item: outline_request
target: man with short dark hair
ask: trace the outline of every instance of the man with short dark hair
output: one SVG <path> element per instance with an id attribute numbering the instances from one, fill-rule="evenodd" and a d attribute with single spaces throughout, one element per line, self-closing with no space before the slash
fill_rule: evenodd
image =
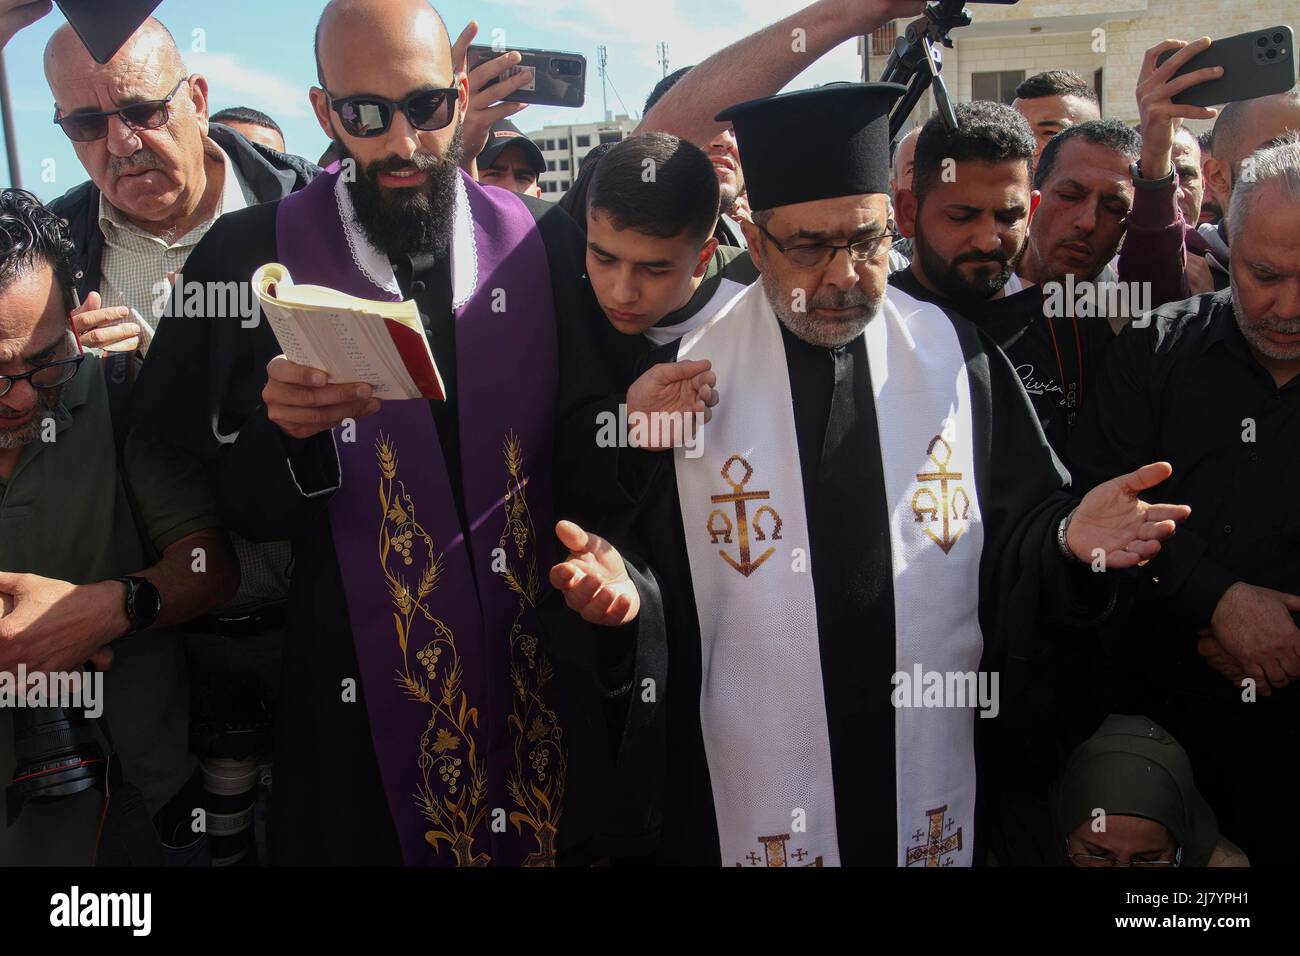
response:
<path id="1" fill-rule="evenodd" d="M 955 105 L 959 129 L 950 131 L 938 113 L 925 123 L 916 144 L 911 188 L 900 189 L 896 196 L 899 231 L 913 238 L 915 254 L 909 272 L 898 274 L 894 282 L 911 295 L 923 291 L 927 298 L 960 303 L 998 298 L 1018 292 L 1024 287 L 1014 272 L 1025 245 L 1030 217 L 1038 201 L 1032 190 L 1035 142 L 1024 120 L 1011 108 L 986 101 Z"/>
<path id="2" fill-rule="evenodd" d="M 665 133 L 634 135 L 618 144 L 599 161 L 587 200 L 587 273 L 595 295 L 611 324 L 624 335 L 645 337 L 645 349 L 672 341 L 699 327 L 758 276 L 747 253 L 735 247 L 723 247 L 713 235 L 719 208 L 719 185 L 708 156 L 692 144 Z"/>
<path id="3" fill-rule="evenodd" d="M 1141 137 L 1128 126 L 1115 120 L 1096 120 L 1073 126 L 1056 136 L 1042 151 L 1035 175 L 1035 188 L 1041 197 L 1031 226 L 1027 251 L 1020 264 L 1020 276 L 1039 285 L 1063 280 L 1068 274 L 1087 282 L 1100 277 L 1116 254 L 1132 204 L 1133 187 L 1128 167 L 1140 156 Z"/>
<path id="4" fill-rule="evenodd" d="M 265 113 L 248 107 L 232 107 L 220 111 L 210 117 L 210 122 L 225 125 L 239 133 L 251 142 L 258 143 L 280 153 L 285 153 L 285 141 L 283 132 L 275 120 Z"/>
<path id="5" fill-rule="evenodd" d="M 1073 327 L 1073 336 L 1083 347 L 1077 375 L 1062 375 L 1078 393 L 1066 403 L 1077 408 L 1097 367 L 1100 351 L 1122 325 L 1151 306 L 1139 289 L 1120 288 L 1112 263 L 1125 234 L 1126 222 L 1134 201 L 1130 168 L 1141 152 L 1141 137 L 1127 125 L 1115 120 L 1096 120 L 1072 126 L 1052 139 L 1043 150 L 1034 183 L 1041 198 L 1030 229 L 1028 247 L 1018 269 L 1021 277 L 1044 288 L 1045 320 L 1054 336 L 1057 319 L 1067 329 Z M 1177 269 L 1176 261 L 1167 268 Z"/>
<path id="6" fill-rule="evenodd" d="M 1091 85 L 1079 75 L 1069 70 L 1048 70 L 1027 78 L 1016 88 L 1016 98 L 1011 105 L 1029 122 L 1036 141 L 1036 160 L 1043 149 L 1054 136 L 1073 125 L 1101 118 L 1100 103 L 1096 92 Z"/>
<path id="7" fill-rule="evenodd" d="M 1038 286 L 1026 285 L 1015 272 L 1028 245 L 1030 225 L 1041 196 L 1032 188 L 1035 143 L 1026 121 L 1015 111 L 1002 104 L 981 101 L 955 105 L 959 130 L 949 130 L 938 113 L 925 124 L 917 141 L 912 186 L 897 193 L 898 229 L 914 241 L 910 268 L 890 275 L 890 284 L 921 300 L 938 304 L 978 324 L 998 342 L 1018 372 L 1053 449 L 1062 454 L 1070 417 L 1077 409 L 1067 406 L 1072 389 L 1077 405 L 1079 369 L 1083 363 L 1081 341 L 1065 329 L 1057 336 L 1043 319 L 1043 292 Z"/>
<path id="8" fill-rule="evenodd" d="M 121 813 L 132 804 L 133 792 L 112 783 L 125 778 L 138 792 L 157 829 L 143 844 L 172 848 L 178 856 L 158 856 L 153 862 L 179 862 L 184 847 L 203 852 L 191 827 L 195 795 L 186 791 L 197 767 L 188 747 L 189 686 L 178 625 L 226 600 L 238 586 L 239 572 L 202 471 L 148 436 L 125 433 L 121 395 L 105 356 L 83 349 L 72 327 L 75 252 L 60 219 L 25 190 L 0 190 L 0 530 L 0 672 L 16 683 L 23 667 L 30 676 L 81 671 L 88 660 L 103 672 L 103 712 L 119 768 L 109 767 L 94 790 L 50 788 L 26 805 L 13 825 L 0 825 L 0 861 L 7 865 L 90 865 L 102 838 L 114 846 L 101 857 L 122 865 L 122 856 L 148 848 L 123 839 Z M 16 749 L 14 707 L 0 705 L 0 786 L 9 787 L 20 759 L 29 773 L 40 748 Z M 127 378 L 135 357 L 117 354 L 111 359 Z M 38 769 L 56 775 L 57 765 Z"/>

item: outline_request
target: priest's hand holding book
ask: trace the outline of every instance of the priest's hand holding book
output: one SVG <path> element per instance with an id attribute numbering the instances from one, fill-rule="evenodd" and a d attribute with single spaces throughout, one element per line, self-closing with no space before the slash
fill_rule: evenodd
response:
<path id="1" fill-rule="evenodd" d="M 398 302 L 364 299 L 316 285 L 296 285 L 285 266 L 269 262 L 254 273 L 252 281 L 261 313 L 266 317 L 284 353 L 267 364 L 268 380 L 262 394 L 268 417 L 289 437 L 301 440 L 379 411 L 381 400 L 445 400 L 445 392 L 414 300 Z"/>
<path id="2" fill-rule="evenodd" d="M 373 397 L 373 388 L 368 384 L 359 382 L 330 384 L 325 371 L 294 363 L 281 354 L 270 361 L 267 368 L 268 381 L 262 393 L 268 419 L 277 425 L 289 437 L 302 440 L 339 426 L 347 419 L 357 419 L 376 413 L 381 402 Z"/>
<path id="3" fill-rule="evenodd" d="M 1064 542 L 1070 553 L 1081 562 L 1092 563 L 1100 553 L 1104 555 L 1105 567 L 1117 569 L 1129 568 L 1153 559 L 1161 549 L 1160 543 L 1175 534 L 1178 522 L 1186 520 L 1191 514 L 1190 506 L 1171 504 L 1149 504 L 1138 497 L 1141 493 L 1165 481 L 1172 473 L 1172 466 L 1166 462 L 1155 462 L 1092 488 L 1064 523 Z"/>

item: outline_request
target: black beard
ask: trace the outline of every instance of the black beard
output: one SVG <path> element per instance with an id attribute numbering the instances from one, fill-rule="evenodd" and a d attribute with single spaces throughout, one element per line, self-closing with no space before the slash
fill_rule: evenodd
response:
<path id="1" fill-rule="evenodd" d="M 739 198 L 739 192 L 729 195 L 725 191 L 720 194 L 720 204 L 719 217 L 730 216 L 735 208 L 736 202 Z"/>
<path id="2" fill-rule="evenodd" d="M 456 201 L 456 183 L 463 151 L 461 128 L 459 124 L 444 156 L 440 158 L 424 153 L 417 153 L 410 162 L 394 156 L 373 162 L 363 168 L 340 139 L 333 140 L 341 157 L 355 161 L 356 173 L 347 183 L 358 222 L 371 244 L 390 258 L 418 253 L 431 253 L 438 259 L 444 259 L 449 254 Z M 378 174 L 385 172 L 401 172 L 414 169 L 426 173 L 427 180 L 423 187 L 383 190 L 377 183 Z"/>
<path id="3" fill-rule="evenodd" d="M 960 257 L 954 262 L 946 262 L 931 249 L 918 231 L 912 244 L 922 270 L 933 285 L 948 299 L 958 303 L 973 301 L 982 302 L 989 299 L 1005 286 L 1014 272 L 1024 251 L 1025 245 L 1013 256 L 1008 258 L 996 252 L 988 259 L 1001 266 L 1001 270 L 989 276 L 969 279 L 960 272 L 960 265 L 975 258 L 969 255 Z"/>

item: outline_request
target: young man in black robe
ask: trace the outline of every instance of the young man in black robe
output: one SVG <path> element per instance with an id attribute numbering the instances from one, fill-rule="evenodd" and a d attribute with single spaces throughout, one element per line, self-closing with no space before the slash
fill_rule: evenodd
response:
<path id="1" fill-rule="evenodd" d="M 1188 509 L 1143 503 L 1136 496 L 1170 474 L 1159 462 L 1110 481 L 1081 502 L 1074 500 L 1011 367 L 990 338 L 966 321 L 886 286 L 887 256 L 894 227 L 888 196 L 888 109 L 904 88 L 888 84 L 847 84 L 744 103 L 717 117 L 734 124 L 747 163 L 755 221 L 745 227 L 761 280 L 704 327 L 654 356 L 710 362 L 723 398 L 703 432 L 702 453 L 630 451 L 626 475 L 642 489 L 636 532 L 625 543 L 654 569 L 649 589 L 611 545 L 569 524 L 560 531 L 573 554 L 550 575 L 570 606 L 591 622 L 620 625 L 640 616 L 638 632 L 600 635 L 624 656 L 605 676 L 611 696 L 627 702 L 620 757 L 624 797 L 660 839 L 644 848 L 656 862 L 725 865 L 969 865 L 983 855 L 976 754 L 989 722 L 976 719 L 975 703 L 990 717 L 1014 698 L 1018 641 L 1043 618 L 1093 614 L 1109 602 L 1109 581 L 1087 567 L 1099 554 L 1115 569 L 1152 557 Z"/>

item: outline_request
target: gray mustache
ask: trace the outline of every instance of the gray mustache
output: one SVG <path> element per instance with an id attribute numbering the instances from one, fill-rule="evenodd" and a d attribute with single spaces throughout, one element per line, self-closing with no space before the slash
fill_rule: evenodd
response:
<path id="1" fill-rule="evenodd" d="M 844 309 L 867 306 L 872 304 L 872 297 L 855 286 L 847 292 L 839 292 L 833 295 L 825 294 L 814 296 L 810 302 L 812 308 Z"/>
<path id="2" fill-rule="evenodd" d="M 110 160 L 109 171 L 111 175 L 118 176 L 125 172 L 142 171 L 161 168 L 161 164 L 156 155 L 146 150 L 141 150 L 128 157 L 114 157 Z"/>

